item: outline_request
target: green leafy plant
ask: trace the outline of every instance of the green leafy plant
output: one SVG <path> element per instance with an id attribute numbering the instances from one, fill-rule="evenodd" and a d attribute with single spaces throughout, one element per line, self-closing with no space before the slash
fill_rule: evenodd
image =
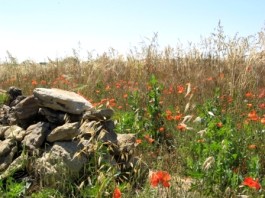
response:
<path id="1" fill-rule="evenodd" d="M 139 102 L 140 104 L 141 99 L 138 91 L 133 91 L 135 92 L 130 93 L 128 97 L 128 106 L 130 107 L 125 110 L 127 111 L 120 111 L 116 113 L 115 118 L 117 119 L 117 123 L 115 127 L 115 129 L 117 133 L 133 133 L 138 136 L 142 135 L 140 133 L 142 130 L 144 126 L 144 112 L 140 107 Z"/>
<path id="2" fill-rule="evenodd" d="M 55 197 L 62 198 L 64 197 L 63 194 L 58 191 L 59 190 L 49 188 L 46 188 L 42 189 L 38 192 L 32 193 L 31 196 L 33 198 L 46 198 Z"/>
<path id="3" fill-rule="evenodd" d="M 0 105 L 4 104 L 7 100 L 8 98 L 9 97 L 5 94 L 0 93 Z"/>
<path id="4" fill-rule="evenodd" d="M 5 181 L 5 185 L 4 186 L 3 181 L 0 180 L 0 192 L 2 197 L 7 197 L 14 198 L 19 197 L 24 195 L 26 186 L 26 182 L 19 182 L 15 181 L 12 177 L 10 177 Z"/>
<path id="5" fill-rule="evenodd" d="M 173 140 L 168 138 L 170 137 L 169 133 L 171 132 L 165 130 L 165 125 L 164 118 L 162 114 L 163 110 L 162 111 L 163 108 L 160 102 L 162 86 L 158 81 L 155 75 L 151 75 L 151 77 L 149 81 L 147 105 L 147 114 L 148 112 L 147 120 L 145 124 L 147 131 L 151 136 L 151 137 L 155 139 L 155 143 L 158 145 L 165 145 L 169 147 L 173 146 Z"/>
<path id="6" fill-rule="evenodd" d="M 200 180 L 199 185 L 204 194 L 211 195 L 215 194 L 216 196 L 221 194 L 229 187 L 235 190 L 242 181 L 242 174 L 235 169 L 240 166 L 240 162 L 244 159 L 244 154 L 240 148 L 242 146 L 236 135 L 238 133 L 236 129 L 235 124 L 232 119 L 228 114 L 222 114 L 218 101 L 218 96 L 216 98 L 208 102 L 200 108 L 200 116 L 202 119 L 203 130 L 199 131 L 200 137 L 200 141 L 197 141 L 192 147 L 193 157 L 188 159 L 188 165 L 190 169 L 190 175 L 196 177 Z"/>

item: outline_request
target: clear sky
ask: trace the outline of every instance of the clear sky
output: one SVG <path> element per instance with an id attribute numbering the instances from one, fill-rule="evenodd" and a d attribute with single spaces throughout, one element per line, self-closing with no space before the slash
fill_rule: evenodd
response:
<path id="1" fill-rule="evenodd" d="M 122 53 L 124 53 L 135 46 L 140 48 L 140 43 L 147 38 L 152 38 L 154 33 L 158 32 L 158 42 L 161 47 L 168 45 L 175 47 L 179 41 L 184 44 L 188 41 L 197 43 L 200 39 L 200 36 L 207 37 L 212 33 L 217 26 L 219 19 L 224 27 L 225 34 L 232 36 L 238 32 L 240 36 L 246 36 L 255 34 L 265 27 L 265 0 L 92 0 L 0 0 L 0 61 L 4 61 L 7 56 L 6 52 L 7 50 L 20 61 L 27 59 L 38 61 L 47 61 L 47 57 L 53 58 L 62 58 L 72 54 L 72 48 L 79 50 L 81 58 L 86 58 L 86 52 L 94 50 L 95 53 L 102 53 L 112 47 Z"/>

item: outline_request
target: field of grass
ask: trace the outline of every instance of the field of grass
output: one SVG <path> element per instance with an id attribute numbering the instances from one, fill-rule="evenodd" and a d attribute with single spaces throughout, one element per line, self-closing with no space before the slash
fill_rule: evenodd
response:
<path id="1" fill-rule="evenodd" d="M 11 86 L 20 87 L 25 95 L 30 95 L 35 87 L 54 87 L 77 92 L 98 107 L 107 107 L 115 110 L 116 133 L 136 133 L 138 145 L 137 153 L 148 166 L 152 172 L 149 178 L 135 179 L 120 183 L 115 180 L 115 168 L 104 175 L 98 169 L 90 176 L 92 184 L 83 186 L 79 183 L 73 184 L 67 184 L 63 192 L 43 187 L 32 193 L 31 197 L 116 197 L 140 197 L 238 197 L 245 195 L 252 197 L 264 197 L 265 189 L 265 29 L 255 35 L 243 38 L 236 35 L 232 38 L 227 38 L 220 25 L 211 36 L 202 40 L 200 44 L 192 45 L 187 49 L 180 45 L 174 48 L 168 47 L 163 50 L 159 50 L 156 36 L 149 42 L 132 51 L 127 57 L 120 56 L 114 51 L 107 52 L 95 58 L 90 58 L 84 61 L 80 59 L 78 54 L 63 59 L 51 60 L 45 66 L 27 60 L 19 65 L 11 55 L 8 61 L 0 65 L 0 89 L 7 89 Z M 5 186 L 0 183 L 0 193 L 9 197 L 16 196 L 24 189 L 25 183 L 13 181 L 11 177 Z M 135 187 L 134 183 L 142 183 Z"/>

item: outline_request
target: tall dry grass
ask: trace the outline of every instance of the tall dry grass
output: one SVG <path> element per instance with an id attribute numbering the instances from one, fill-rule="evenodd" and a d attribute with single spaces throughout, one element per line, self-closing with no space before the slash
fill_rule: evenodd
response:
<path id="1" fill-rule="evenodd" d="M 29 61 L 17 64 L 9 53 L 9 61 L 1 63 L 0 80 L 0 88 L 5 89 L 12 85 L 22 88 L 25 94 L 31 94 L 33 87 L 31 82 L 35 80 L 41 87 L 40 81 L 47 82 L 47 84 L 42 84 L 48 87 L 58 87 L 81 92 L 81 93 L 89 98 L 93 98 L 95 90 L 99 84 L 112 84 L 120 80 L 125 80 L 139 83 L 139 87 L 141 91 L 145 91 L 148 80 L 151 74 L 155 74 L 158 80 L 163 82 L 164 86 L 176 85 L 190 83 L 197 88 L 197 100 L 200 101 L 211 96 L 214 87 L 220 87 L 222 92 L 232 96 L 236 96 L 240 99 L 243 92 L 250 90 L 255 90 L 265 86 L 265 52 L 265 33 L 264 29 L 252 36 L 244 37 L 235 36 L 231 38 L 226 36 L 220 23 L 213 34 L 206 38 L 202 38 L 199 44 L 191 44 L 186 48 L 181 45 L 174 48 L 169 46 L 162 50 L 159 49 L 157 34 L 148 42 L 143 43 L 139 48 L 133 50 L 125 57 L 118 54 L 113 51 L 108 52 L 88 60 L 80 60 L 76 53 L 71 57 L 49 61 L 45 66 Z M 53 82 L 61 78 L 67 80 L 67 84 Z M 168 97 L 166 102 L 171 104 L 176 98 L 172 97 Z"/>

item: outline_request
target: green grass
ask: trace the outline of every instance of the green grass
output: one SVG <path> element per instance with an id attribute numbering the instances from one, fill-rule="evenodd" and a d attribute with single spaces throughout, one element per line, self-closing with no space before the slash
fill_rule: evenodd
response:
<path id="1" fill-rule="evenodd" d="M 3 93 L 4 94 L 0 93 L 0 105 L 4 104 L 7 100 L 8 99 L 7 95 Z"/>

